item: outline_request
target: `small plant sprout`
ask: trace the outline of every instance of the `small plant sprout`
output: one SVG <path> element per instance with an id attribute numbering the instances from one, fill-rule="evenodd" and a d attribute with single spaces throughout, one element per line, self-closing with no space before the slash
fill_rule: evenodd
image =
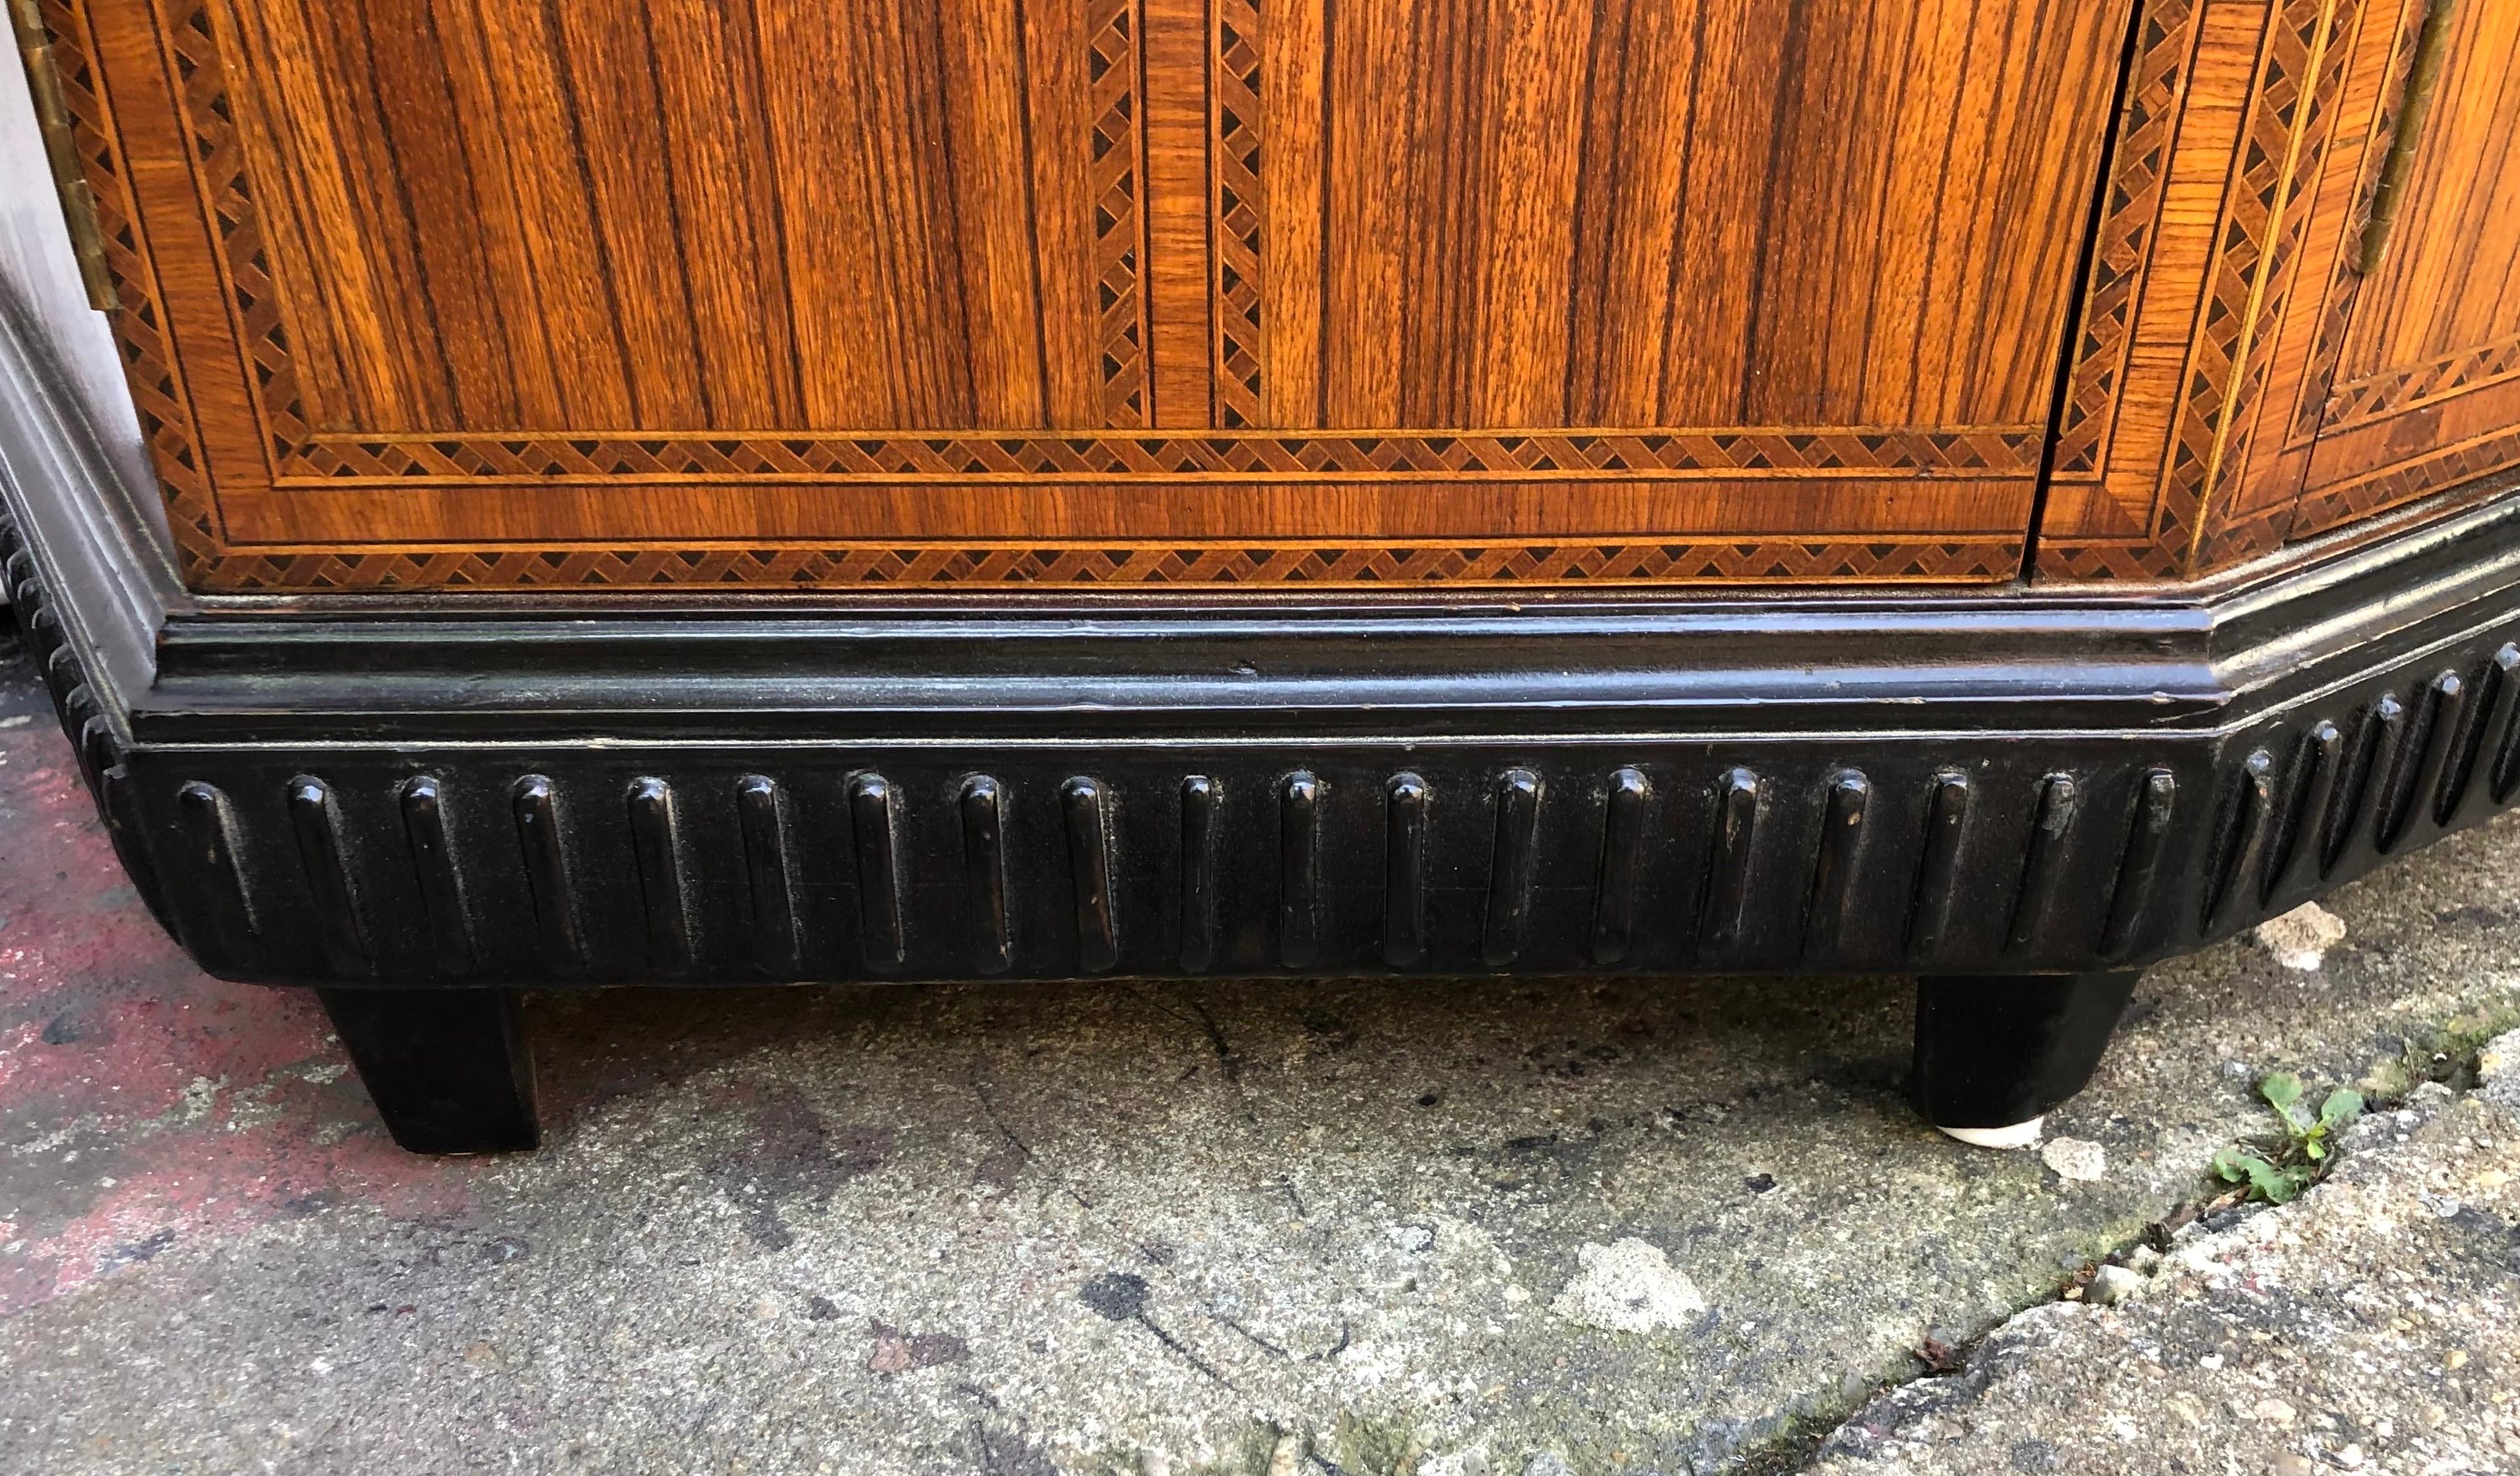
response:
<path id="1" fill-rule="evenodd" d="M 2358 1091 L 2341 1087 L 2329 1093 L 2313 1113 L 2300 1077 L 2279 1071 L 2263 1078 L 2258 1088 L 2283 1125 L 2282 1136 L 2263 1144 L 2265 1152 L 2243 1147 L 2228 1147 L 2216 1154 L 2212 1169 L 2226 1182 L 2246 1184 L 2249 1197 L 2279 1205 L 2289 1202 L 2324 1176 L 2333 1161 L 2335 1135 L 2362 1114 L 2365 1102 Z"/>

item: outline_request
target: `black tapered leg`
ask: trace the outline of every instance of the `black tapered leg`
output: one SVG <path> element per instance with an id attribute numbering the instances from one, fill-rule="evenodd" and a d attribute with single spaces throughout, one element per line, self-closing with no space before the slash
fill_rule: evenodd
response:
<path id="1" fill-rule="evenodd" d="M 2078 1093 L 2093 1075 L 2139 974 L 2135 971 L 2068 975 L 1945 976 L 1919 978 L 1911 1089 L 1917 1106 L 1936 1127 L 1949 1130 L 1992 1130 L 2030 1124 Z"/>
<path id="2" fill-rule="evenodd" d="M 427 1154 L 466 1154 L 533 1149 L 540 1142 L 531 1063 L 517 990 L 431 988 L 428 989 L 323 989 L 316 992 L 393 1139 L 408 1151 Z"/>

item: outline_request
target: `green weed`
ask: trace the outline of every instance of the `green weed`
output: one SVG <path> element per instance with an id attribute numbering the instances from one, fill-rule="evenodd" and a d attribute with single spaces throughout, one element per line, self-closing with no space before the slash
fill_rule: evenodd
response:
<path id="1" fill-rule="evenodd" d="M 2278 1072 L 2262 1079 L 2258 1088 L 2282 1123 L 2283 1134 L 2261 1145 L 2264 1151 L 2238 1146 L 2223 1149 L 2213 1160 L 2213 1170 L 2225 1182 L 2247 1184 L 2249 1196 L 2276 1205 L 2287 1203 L 2324 1176 L 2333 1161 L 2336 1135 L 2364 1112 L 2364 1100 L 2360 1092 L 2343 1086 L 2330 1092 L 2314 1114 L 2306 1098 L 2304 1083 L 2294 1074 Z"/>

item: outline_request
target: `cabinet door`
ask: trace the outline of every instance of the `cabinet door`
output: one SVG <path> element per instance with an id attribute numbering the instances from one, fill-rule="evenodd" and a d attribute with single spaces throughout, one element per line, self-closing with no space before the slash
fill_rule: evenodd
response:
<path id="1" fill-rule="evenodd" d="M 2295 538 L 2319 532 L 2520 463 L 2520 6 L 2470 0 L 2452 10 L 2435 41 L 2438 72 L 2420 128 L 2375 128 L 2365 166 L 2366 200 L 2376 195 L 2392 147 L 2406 154 L 2400 197 L 2384 229 L 2360 221 L 2344 245 L 2342 306 L 2323 349 L 2328 377 L 2317 406 L 2318 430 L 2292 530 Z M 2393 110 L 2403 115 L 2408 74 L 2415 68 L 2425 7 L 2415 4 L 2394 29 Z"/>
<path id="2" fill-rule="evenodd" d="M 2444 510 L 2494 488 L 2487 475 L 2520 464 L 2520 7 L 2484 0 L 2147 0 L 2166 64 L 2156 72 L 2139 58 L 2133 96 L 2185 94 L 2164 168 L 2146 169 L 2147 152 L 2120 149 L 2118 199 L 2134 195 L 2126 179 L 2154 181 L 2156 241 L 2102 228 L 2098 255 L 2140 248 L 2149 281 L 2132 314 L 2124 404 L 2101 489 L 2126 510 L 2135 537 L 2109 541 L 2078 498 L 2072 415 L 2043 533 L 2043 573 L 2185 575 L 2238 563 L 2442 492 Z M 2395 154 L 2405 159 L 2385 251 L 2370 251 L 2373 208 Z M 2433 78 L 2424 125 L 2407 126 L 2411 89 L 2422 74 Z M 2105 325 L 2110 293 L 2095 284 L 2092 307 Z M 2209 188 L 2221 197 L 2216 211 L 2194 209 Z M 2077 393 L 2071 403 L 2117 403 Z"/>
<path id="3" fill-rule="evenodd" d="M 2018 568 L 2131 0 L 43 0 L 67 68 L 123 300 L 118 323 L 192 579 L 212 590 L 561 585 L 1511 584 L 2011 577 Z"/>

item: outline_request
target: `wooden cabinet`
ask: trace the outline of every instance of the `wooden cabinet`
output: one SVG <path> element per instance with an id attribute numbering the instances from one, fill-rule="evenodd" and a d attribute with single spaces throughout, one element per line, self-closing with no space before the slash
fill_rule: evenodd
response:
<path id="1" fill-rule="evenodd" d="M 2520 459 L 2520 10 L 2489 0 L 41 0 L 130 372 L 190 581 L 207 591 L 625 585 L 837 588 L 1504 585 L 2186 578 L 2433 498 L 2455 505 Z M 2397 167 L 2387 250 L 2366 252 L 2372 202 Z M 2429 121 L 2407 126 L 2415 80 L 2429 78 Z"/>
<path id="2" fill-rule="evenodd" d="M 2471 0 L 2370 0 L 2335 9 L 2326 87 L 2306 115 L 2307 155 L 2294 167 L 2303 237 L 2298 266 L 2269 283 L 2266 392 L 2248 403 L 2226 501 L 2204 528 L 2199 565 L 2228 565 L 2453 488 L 2488 489 L 2478 479 L 2520 462 L 2520 159 L 2513 130 L 2520 124 L 2520 9 Z"/>
<path id="3" fill-rule="evenodd" d="M 2313 380 L 2294 420 L 2295 438 L 2316 428 L 2291 535 L 2320 531 L 2520 463 L 2520 6 L 2470 2 L 2442 7 L 2430 106 L 2420 126 L 2399 131 L 2387 115 L 2366 133 L 2359 152 L 2363 199 L 2374 198 L 2393 148 L 2401 154 L 2402 194 L 2392 221 L 2349 235 L 2313 358 Z M 2395 87 L 2382 108 L 2400 115 L 2421 28 L 2408 16 L 2393 30 L 2386 73 Z"/>
<path id="4" fill-rule="evenodd" d="M 2134 0 L 44 0 L 120 299 L 116 320 L 191 580 L 205 590 L 627 584 L 903 587 L 2008 579 L 2020 569 Z"/>
<path id="5" fill-rule="evenodd" d="M 2232 565 L 2440 494 L 2443 511 L 2499 489 L 2488 475 L 2520 463 L 2520 6 L 2471 0 L 2148 0 L 2138 32 L 2040 541 L 2038 571 L 2048 577 L 2179 577 Z M 2386 250 L 2369 253 L 2373 208 L 2394 155 L 2407 161 Z M 2432 77 L 2428 121 L 2407 127 L 2411 83 Z"/>

